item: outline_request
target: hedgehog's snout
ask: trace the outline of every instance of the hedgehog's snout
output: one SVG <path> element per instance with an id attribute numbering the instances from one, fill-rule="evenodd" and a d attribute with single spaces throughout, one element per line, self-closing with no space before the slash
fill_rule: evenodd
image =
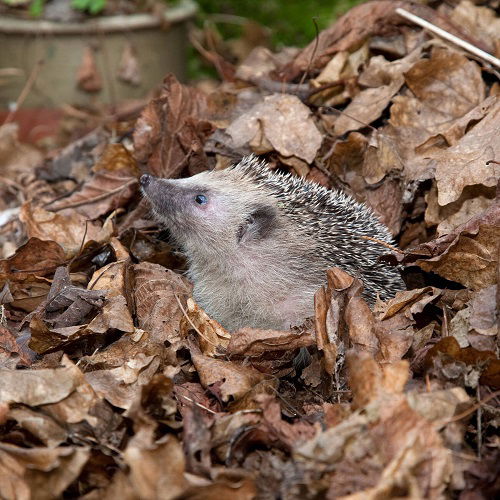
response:
<path id="1" fill-rule="evenodd" d="M 152 176 L 148 174 L 143 174 L 140 179 L 140 184 L 143 189 L 147 187 L 150 183 L 152 179 Z"/>
<path id="2" fill-rule="evenodd" d="M 143 196 L 146 197 L 153 206 L 157 205 L 161 200 L 160 186 L 159 179 L 149 174 L 143 174 L 140 178 L 139 182 Z"/>
<path id="3" fill-rule="evenodd" d="M 183 191 L 177 186 L 176 181 L 159 178 L 149 174 L 145 174 L 140 177 L 140 184 L 142 193 L 159 217 L 170 217 L 172 213 L 177 212 L 182 205 Z"/>

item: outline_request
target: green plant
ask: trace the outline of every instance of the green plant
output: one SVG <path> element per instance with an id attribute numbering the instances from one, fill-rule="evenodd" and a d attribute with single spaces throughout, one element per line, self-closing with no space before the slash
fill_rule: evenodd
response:
<path id="1" fill-rule="evenodd" d="M 35 17 L 39 17 L 42 13 L 45 0 L 33 0 L 30 6 L 30 14 Z"/>
<path id="2" fill-rule="evenodd" d="M 104 8 L 106 4 L 106 0 L 71 0 L 71 6 L 77 10 L 83 11 L 87 11 L 91 14 L 97 14 L 101 12 Z"/>
<path id="3" fill-rule="evenodd" d="M 70 0 L 72 8 L 83 12 L 87 12 L 93 15 L 98 14 L 104 9 L 107 0 Z M 32 16 L 37 17 L 42 15 L 46 0 L 31 0 L 29 7 L 29 11 Z M 2 2 L 8 5 L 15 6 L 19 4 L 20 0 L 0 0 Z"/>

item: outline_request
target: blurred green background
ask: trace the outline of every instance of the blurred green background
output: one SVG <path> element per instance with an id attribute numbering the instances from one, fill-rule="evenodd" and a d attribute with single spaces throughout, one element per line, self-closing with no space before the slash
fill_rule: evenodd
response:
<path id="1" fill-rule="evenodd" d="M 272 30 L 272 40 L 275 45 L 284 45 L 303 46 L 311 41 L 315 35 L 315 30 L 313 18 L 315 18 L 320 30 L 328 26 L 333 20 L 353 6 L 363 2 L 362 0 L 234 0 L 197 0 L 200 10 L 200 15 L 202 19 L 208 15 L 222 13 L 240 16 L 252 19 Z"/>
<path id="2" fill-rule="evenodd" d="M 199 7 L 198 26 L 202 27 L 208 24 L 216 27 L 217 31 L 224 40 L 241 37 L 243 29 L 240 17 L 255 21 L 264 27 L 269 29 L 269 37 L 268 41 L 272 49 L 277 50 L 285 46 L 303 47 L 316 37 L 316 23 L 319 31 L 330 25 L 333 21 L 352 7 L 363 2 L 363 0 L 219 0 L 196 0 Z M 189 63 L 189 76 L 193 79 L 214 76 L 214 72 L 197 57 L 192 54 Z M 232 21 L 230 16 L 236 16 Z"/>

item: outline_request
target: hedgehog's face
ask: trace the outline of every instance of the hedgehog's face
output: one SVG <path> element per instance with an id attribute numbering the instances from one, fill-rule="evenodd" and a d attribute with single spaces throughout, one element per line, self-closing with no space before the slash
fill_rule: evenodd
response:
<path id="1" fill-rule="evenodd" d="M 254 245 L 268 237 L 276 224 L 277 209 L 268 197 L 263 197 L 259 191 L 248 184 L 243 190 L 241 182 L 234 182 L 226 175 L 216 172 L 203 172 L 190 178 L 173 180 L 156 178 L 148 175 L 142 176 L 141 181 L 142 191 L 150 202 L 157 220 L 166 226 L 177 240 L 184 246 L 192 248 L 200 244 L 208 250 L 221 251 L 244 245 Z"/>

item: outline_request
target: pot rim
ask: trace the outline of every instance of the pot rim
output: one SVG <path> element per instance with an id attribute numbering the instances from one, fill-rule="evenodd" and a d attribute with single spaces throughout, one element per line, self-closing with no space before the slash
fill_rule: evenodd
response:
<path id="1" fill-rule="evenodd" d="M 178 4 L 165 10 L 163 18 L 149 14 L 141 14 L 106 16 L 77 23 L 65 23 L 43 20 L 30 20 L 4 16 L 0 16 L 0 34 L 6 33 L 65 35 L 70 34 L 94 34 L 98 32 L 119 32 L 159 27 L 165 24 L 175 24 L 183 22 L 194 16 L 197 10 L 197 4 L 192 0 L 181 0 Z"/>

